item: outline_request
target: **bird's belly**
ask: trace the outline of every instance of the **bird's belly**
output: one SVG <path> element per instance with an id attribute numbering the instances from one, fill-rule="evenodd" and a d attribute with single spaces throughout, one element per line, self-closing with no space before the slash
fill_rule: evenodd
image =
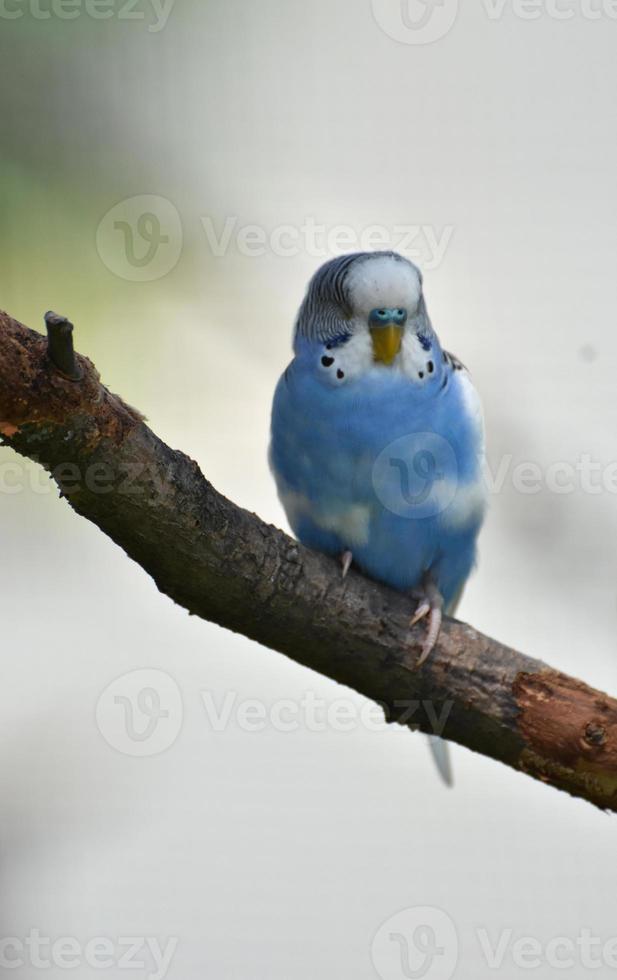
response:
<path id="1" fill-rule="evenodd" d="M 312 453 L 305 447 L 298 455 L 293 488 L 279 480 L 280 496 L 293 531 L 307 546 L 334 554 L 350 550 L 357 564 L 369 575 L 403 591 L 418 586 L 425 571 L 448 561 L 457 585 L 468 575 L 474 560 L 476 535 L 484 513 L 484 493 L 481 478 L 459 480 L 448 453 L 439 453 L 439 441 L 431 438 L 423 442 L 411 441 L 405 454 L 400 446 L 387 446 L 379 452 L 352 453 L 341 448 L 331 454 Z"/>
<path id="2" fill-rule="evenodd" d="M 383 406 L 369 405 L 361 400 L 338 411 L 316 400 L 304 405 L 284 390 L 273 427 L 271 461 L 280 496 L 295 535 L 308 546 L 334 555 L 350 549 L 357 564 L 371 576 L 401 590 L 416 587 L 427 569 L 443 568 L 448 591 L 461 584 L 473 565 L 476 535 L 482 520 L 484 501 L 475 430 L 459 412 L 441 415 L 432 407 L 424 414 L 400 399 Z"/>

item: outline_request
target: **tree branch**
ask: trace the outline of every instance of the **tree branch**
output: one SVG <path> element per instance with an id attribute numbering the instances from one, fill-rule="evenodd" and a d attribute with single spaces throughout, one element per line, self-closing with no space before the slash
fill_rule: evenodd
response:
<path id="1" fill-rule="evenodd" d="M 617 811 L 617 701 L 452 619 L 446 621 L 437 647 L 422 669 L 414 669 L 423 627 L 409 630 L 410 600 L 353 572 L 343 582 L 336 562 L 307 549 L 217 493 L 190 458 L 166 446 L 144 423 L 142 415 L 102 386 L 90 360 L 73 352 L 70 326 L 64 318 L 48 313 L 49 340 L 0 312 L 0 434 L 7 445 L 48 468 L 73 509 L 97 525 L 150 574 L 161 591 L 195 615 L 241 633 L 381 703 L 389 720 L 435 732 L 435 718 L 447 718 L 443 736 L 607 809 Z"/>

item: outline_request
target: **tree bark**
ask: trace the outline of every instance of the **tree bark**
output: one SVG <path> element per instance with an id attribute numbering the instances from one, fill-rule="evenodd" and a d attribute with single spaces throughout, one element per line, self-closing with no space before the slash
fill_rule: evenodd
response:
<path id="1" fill-rule="evenodd" d="M 48 469 L 72 508 L 98 526 L 151 575 L 161 591 L 195 615 L 242 634 L 381 703 L 388 720 L 434 732 L 608 810 L 617 811 L 617 701 L 454 620 L 446 620 L 437 646 L 424 666 L 415 668 L 424 626 L 409 628 L 410 599 L 352 571 L 344 581 L 335 561 L 311 551 L 220 495 L 204 477 L 195 461 L 166 445 L 145 425 L 142 415 L 100 384 L 98 372 L 87 358 L 73 353 L 71 323 L 47 313 L 48 339 L 0 312 L 0 434 L 5 444 Z"/>

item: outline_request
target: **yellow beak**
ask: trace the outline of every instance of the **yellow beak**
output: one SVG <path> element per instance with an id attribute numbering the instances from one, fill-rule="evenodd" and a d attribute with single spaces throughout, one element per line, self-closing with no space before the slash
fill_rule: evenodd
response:
<path id="1" fill-rule="evenodd" d="M 373 346 L 373 356 L 375 361 L 388 365 L 392 364 L 401 347 L 403 327 L 393 324 L 386 325 L 370 329 Z"/>

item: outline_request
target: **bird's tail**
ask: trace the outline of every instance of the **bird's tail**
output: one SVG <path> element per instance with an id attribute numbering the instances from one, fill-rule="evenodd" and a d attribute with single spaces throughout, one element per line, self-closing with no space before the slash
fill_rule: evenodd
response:
<path id="1" fill-rule="evenodd" d="M 452 787 L 454 783 L 453 776 L 450 751 L 448 743 L 440 737 L 436 735 L 428 735 L 428 742 L 430 751 L 440 776 L 446 786 Z M 448 605 L 445 611 L 447 615 L 454 616 L 457 609 L 463 592 L 464 585 L 459 590 L 452 601 Z"/>
<path id="2" fill-rule="evenodd" d="M 428 735 L 428 745 L 440 776 L 445 785 L 449 787 L 453 787 L 453 776 L 451 764 L 451 758 L 448 744 L 438 736 L 434 735 Z"/>

